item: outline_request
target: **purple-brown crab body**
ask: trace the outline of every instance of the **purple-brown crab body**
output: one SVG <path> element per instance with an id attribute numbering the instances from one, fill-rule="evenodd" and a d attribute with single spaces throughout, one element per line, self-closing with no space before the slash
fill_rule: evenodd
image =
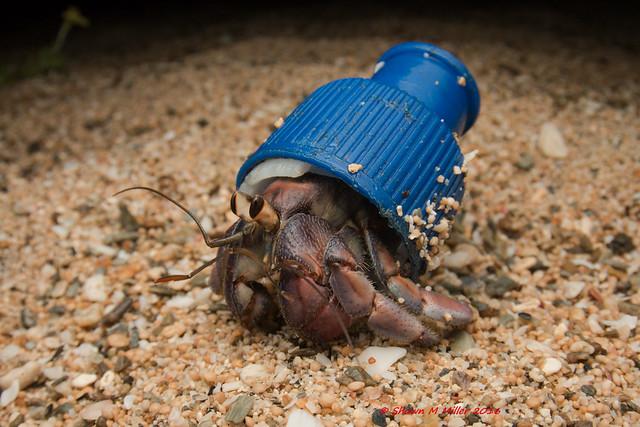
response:
<path id="1" fill-rule="evenodd" d="M 438 244 L 448 236 L 448 226 L 463 197 L 466 162 L 456 139 L 473 125 L 479 110 L 479 91 L 472 76 L 458 59 L 438 47 L 415 41 L 396 45 L 381 56 L 370 79 L 346 78 L 324 84 L 305 99 L 239 169 L 231 209 L 240 218 L 228 231 L 226 237 L 212 242 L 192 212 L 166 196 L 196 220 L 207 246 L 219 248 L 217 257 L 189 274 L 164 277 L 159 282 L 187 279 L 215 262 L 210 281 L 213 289 L 224 295 L 233 313 L 244 325 L 269 331 L 279 327 L 282 318 L 300 337 L 321 344 L 344 333 L 348 337 L 348 328 L 360 320 L 384 336 L 418 345 L 431 345 L 439 341 L 434 326 L 463 327 L 475 317 L 468 305 L 420 287 L 414 281 L 438 252 Z"/>
<path id="2" fill-rule="evenodd" d="M 337 179 L 309 173 L 297 178 L 276 178 L 260 194 L 253 197 L 237 191 L 232 199 L 232 209 L 240 218 L 228 231 L 227 236 L 242 235 L 241 239 L 219 249 L 220 258 L 212 271 L 210 280 L 213 290 L 224 295 L 232 312 L 245 326 L 271 331 L 278 327 L 280 317 L 302 338 L 322 344 L 342 334 L 358 320 L 364 319 L 371 329 L 389 338 L 418 345 L 434 345 L 440 338 L 433 328 L 434 323 L 443 323 L 452 327 L 462 327 L 473 320 L 473 313 L 466 304 L 422 288 L 401 273 L 400 263 L 391 249 L 400 247 L 399 240 L 365 199 Z"/>

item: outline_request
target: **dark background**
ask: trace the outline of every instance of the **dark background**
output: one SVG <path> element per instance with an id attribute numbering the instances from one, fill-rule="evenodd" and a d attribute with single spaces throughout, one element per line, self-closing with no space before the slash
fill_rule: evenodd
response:
<path id="1" fill-rule="evenodd" d="M 326 1 L 308 3 L 285 1 L 273 2 L 265 1 L 225 2 L 181 1 L 89 1 L 56 0 L 47 2 L 17 1 L 3 7 L 0 20 L 0 65 L 23 61 L 29 52 L 52 44 L 60 25 L 62 12 L 71 4 L 76 5 L 92 21 L 89 29 L 73 28 L 63 50 L 67 57 L 78 59 L 93 53 L 112 54 L 133 53 L 137 50 L 143 55 L 146 46 L 153 41 L 162 40 L 169 42 L 174 38 L 195 35 L 204 31 L 215 32 L 216 25 L 236 23 L 232 35 L 236 38 L 256 36 L 262 33 L 273 35 L 296 33 L 303 37 L 322 37 L 329 27 L 333 37 L 375 34 L 376 28 L 366 28 L 366 17 L 381 16 L 399 18 L 406 16 L 429 16 L 451 21 L 472 20 L 485 22 L 494 32 L 502 27 L 527 26 L 562 38 L 591 37 L 594 43 L 609 44 L 639 52 L 638 14 L 631 10 L 634 2 L 554 2 L 550 1 L 524 2 L 493 1 L 487 2 L 427 2 L 423 1 L 389 2 Z M 263 25 L 242 26 L 246 21 L 263 21 Z M 362 22 L 359 26 L 340 25 L 355 20 Z"/>

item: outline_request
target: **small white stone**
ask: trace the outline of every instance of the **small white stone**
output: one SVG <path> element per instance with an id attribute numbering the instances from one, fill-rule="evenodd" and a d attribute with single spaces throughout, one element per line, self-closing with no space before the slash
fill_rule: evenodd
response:
<path id="1" fill-rule="evenodd" d="M 99 303 L 95 303 L 88 307 L 76 310 L 73 315 L 74 319 L 78 326 L 85 327 L 91 327 L 97 325 L 101 321 L 102 317 L 102 307 Z"/>
<path id="2" fill-rule="evenodd" d="M 177 407 L 174 407 L 171 411 L 169 415 L 168 420 L 171 426 L 180 427 L 188 427 L 189 423 L 181 416 L 181 409 Z"/>
<path id="3" fill-rule="evenodd" d="M 104 391 L 109 394 L 114 394 L 116 391 L 116 382 L 119 377 L 116 373 L 111 370 L 107 370 L 102 376 L 96 383 L 96 387 Z"/>
<path id="4" fill-rule="evenodd" d="M 104 400 L 92 404 L 85 408 L 81 413 L 82 418 L 89 421 L 96 420 L 105 412 L 109 411 L 114 405 L 110 400 Z"/>
<path id="5" fill-rule="evenodd" d="M 190 307 L 195 303 L 195 299 L 189 295 L 182 296 L 176 296 L 166 302 L 166 308 L 172 308 L 170 307 L 181 309 L 186 309 Z"/>
<path id="6" fill-rule="evenodd" d="M 449 268 L 460 269 L 473 264 L 477 262 L 480 258 L 481 254 L 475 246 L 468 244 L 460 244 L 456 246 L 455 251 L 449 255 L 445 258 L 443 264 L 445 268 Z"/>
<path id="7" fill-rule="evenodd" d="M 564 294 L 566 298 L 571 299 L 576 297 L 580 295 L 583 290 L 585 286 L 585 283 L 581 281 L 569 281 L 564 283 Z"/>
<path id="8" fill-rule="evenodd" d="M 280 384 L 284 382 L 289 380 L 291 377 L 291 370 L 289 370 L 286 366 L 282 365 L 278 365 L 276 368 L 276 374 L 273 379 L 273 383 L 276 384 Z"/>
<path id="9" fill-rule="evenodd" d="M 42 372 L 42 367 L 39 362 L 31 361 L 24 365 L 10 371 L 0 378 L 0 388 L 7 390 L 11 386 L 14 380 L 18 381 L 20 389 L 23 389 L 32 384 Z"/>
<path id="10" fill-rule="evenodd" d="M 102 302 L 107 300 L 107 295 L 105 290 L 104 279 L 104 275 L 100 274 L 95 274 L 88 278 L 83 286 L 83 291 L 86 298 L 92 301 Z"/>
<path id="11" fill-rule="evenodd" d="M 20 389 L 20 385 L 18 380 L 13 380 L 10 386 L 3 391 L 0 397 L 0 408 L 8 405 L 15 400 Z"/>
<path id="12" fill-rule="evenodd" d="M 123 402 L 123 407 L 128 410 L 132 408 L 134 403 L 135 403 L 136 397 L 135 395 L 128 395 L 124 397 Z"/>
<path id="13" fill-rule="evenodd" d="M 312 415 L 305 411 L 297 408 L 290 412 L 289 418 L 287 423 L 287 427 L 323 427 L 323 424 Z"/>
<path id="14" fill-rule="evenodd" d="M 89 246 L 91 247 L 90 248 L 93 253 L 97 255 L 102 255 L 111 258 L 115 257 L 118 253 L 118 249 L 102 244 L 93 244 Z"/>
<path id="15" fill-rule="evenodd" d="M 388 370 L 393 364 L 406 355 L 407 351 L 405 348 L 395 347 L 382 347 L 372 346 L 364 350 L 358 358 L 361 361 L 365 362 L 364 367 L 367 372 L 371 375 L 379 374 L 383 377 L 388 379 L 395 380 L 396 376 Z M 368 363 L 369 360 L 375 360 L 375 363 Z"/>
<path id="16" fill-rule="evenodd" d="M 632 316 L 627 314 L 623 314 L 618 320 L 602 320 L 602 323 L 613 328 L 617 330 L 623 327 L 627 327 L 631 330 L 635 329 L 638 323 L 638 316 Z"/>
<path id="17" fill-rule="evenodd" d="M 321 353 L 318 353 L 316 356 L 316 361 L 327 367 L 331 366 L 331 361 L 328 357 Z"/>
<path id="18" fill-rule="evenodd" d="M 14 344 L 10 344 L 6 346 L 1 350 L 0 351 L 0 361 L 4 363 L 6 363 L 12 359 L 19 354 L 20 350 L 20 347 Z"/>
<path id="19" fill-rule="evenodd" d="M 231 382 L 225 383 L 222 386 L 222 391 L 225 392 L 237 390 L 242 388 L 243 386 L 243 382 L 241 381 L 235 381 Z"/>
<path id="20" fill-rule="evenodd" d="M 72 386 L 78 388 L 82 388 L 89 385 L 94 383 L 97 379 L 97 375 L 93 374 L 88 374 L 84 373 L 79 375 L 75 378 L 72 381 Z"/>
<path id="21" fill-rule="evenodd" d="M 62 239 L 66 239 L 67 238 L 69 234 L 69 230 L 65 227 L 60 225 L 55 225 L 51 227 L 51 230 L 56 234 Z"/>
<path id="22" fill-rule="evenodd" d="M 269 376 L 267 369 L 263 365 L 257 364 L 249 364 L 242 368 L 240 374 L 240 378 L 243 383 L 248 385 L 252 385 L 258 382 L 264 382 Z"/>
<path id="23" fill-rule="evenodd" d="M 547 358 L 544 362 L 541 368 L 541 369 L 546 375 L 550 375 L 556 373 L 560 371 L 562 367 L 562 363 L 559 359 L 555 358 Z"/>
<path id="24" fill-rule="evenodd" d="M 566 158 L 568 155 L 568 149 L 560 130 L 552 123 L 548 122 L 543 124 L 538 141 L 538 146 L 541 152 L 546 156 L 552 158 Z"/>
<path id="25" fill-rule="evenodd" d="M 60 378 L 64 375 L 64 370 L 62 366 L 52 366 L 54 367 L 44 368 L 42 371 L 45 376 L 50 380 L 56 380 Z"/>
<path id="26" fill-rule="evenodd" d="M 94 357 L 93 356 L 98 354 L 98 350 L 97 347 L 89 343 L 82 343 L 81 345 L 74 349 L 72 351 L 74 355 L 86 358 Z"/>
<path id="27" fill-rule="evenodd" d="M 467 424 L 465 418 L 461 417 L 450 417 L 450 421 L 448 422 L 447 427 L 463 427 Z"/>

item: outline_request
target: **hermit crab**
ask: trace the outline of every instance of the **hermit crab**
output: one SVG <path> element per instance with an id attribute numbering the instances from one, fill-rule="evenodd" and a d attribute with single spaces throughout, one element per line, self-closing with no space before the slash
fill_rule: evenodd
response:
<path id="1" fill-rule="evenodd" d="M 194 218 L 208 246 L 218 248 L 218 256 L 190 274 L 162 277 L 159 282 L 187 279 L 213 263 L 209 282 L 214 291 L 223 294 L 233 314 L 244 326 L 273 332 L 284 322 L 301 338 L 320 344 L 347 333 L 356 322 L 366 323 L 370 329 L 392 339 L 421 346 L 437 344 L 439 326 L 463 327 L 475 317 L 467 304 L 428 290 L 417 283 L 418 276 L 437 262 L 439 244 L 447 237 L 450 225 L 464 192 L 465 161 L 456 138 L 471 127 L 479 111 L 479 97 L 475 81 L 461 62 L 447 51 L 425 43 L 411 42 L 392 47 L 377 62 L 372 79 L 351 78 L 334 81 L 319 88 L 297 107 L 258 150 L 252 154 L 239 171 L 236 190 L 231 199 L 231 209 L 239 218 L 222 239 L 211 240 L 198 221 L 183 205 L 152 189 L 141 187 L 166 197 Z"/>

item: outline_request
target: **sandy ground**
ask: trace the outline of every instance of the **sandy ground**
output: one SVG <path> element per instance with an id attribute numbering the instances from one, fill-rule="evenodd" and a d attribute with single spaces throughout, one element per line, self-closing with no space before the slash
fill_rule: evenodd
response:
<path id="1" fill-rule="evenodd" d="M 324 17 L 270 13 L 167 33 L 150 26 L 93 27 L 92 49 L 77 46 L 64 71 L 0 86 L 0 349 L 1 425 L 226 425 L 231 408 L 246 425 L 283 425 L 301 409 L 325 425 L 417 425 L 639 425 L 640 343 L 636 328 L 640 306 L 640 162 L 638 108 L 640 92 L 638 43 L 596 19 L 532 9 L 496 15 L 478 10 L 467 16 L 448 14 L 376 14 L 327 22 Z M 309 347 L 286 328 L 272 335 L 243 329 L 233 318 L 221 298 L 208 290 L 205 276 L 163 287 L 153 287 L 153 280 L 167 273 L 189 272 L 212 256 L 189 218 L 152 194 L 130 193 L 115 198 L 110 195 L 130 185 L 146 185 L 163 190 L 195 210 L 211 235 L 219 235 L 235 220 L 227 207 L 237 171 L 246 157 L 272 132 L 272 124 L 323 83 L 342 77 L 370 76 L 374 62 L 390 46 L 408 40 L 429 41 L 455 53 L 474 74 L 482 95 L 481 117 L 461 142 L 463 152 L 480 151 L 470 166 L 463 209 L 448 247 L 452 259 L 423 280 L 437 290 L 472 302 L 478 319 L 461 333 L 446 337 L 430 351 L 406 346 L 407 353 L 389 369 L 395 380 L 375 376 L 359 384 L 354 356 L 370 346 L 399 347 L 363 329 L 354 332 L 355 350 L 343 338 L 322 348 Z M 393 414 L 395 406 L 418 413 Z"/>

